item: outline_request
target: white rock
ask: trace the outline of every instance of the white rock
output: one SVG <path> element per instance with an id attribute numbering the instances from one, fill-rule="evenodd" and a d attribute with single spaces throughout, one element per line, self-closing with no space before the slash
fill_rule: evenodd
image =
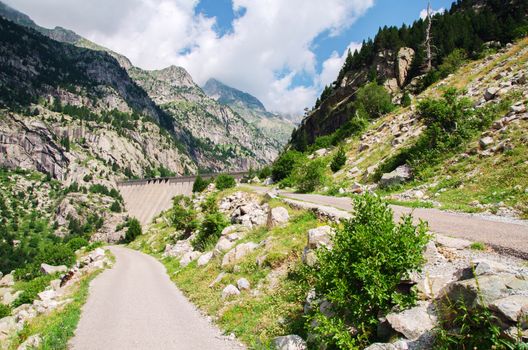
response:
<path id="1" fill-rule="evenodd" d="M 47 275 L 57 273 L 62 273 L 67 271 L 68 269 L 65 265 L 55 266 L 42 263 L 40 269 L 43 274 Z"/>
<path id="2" fill-rule="evenodd" d="M 240 294 L 240 291 L 234 285 L 230 284 L 229 285 L 225 287 L 222 291 L 222 299 L 225 299 L 231 296 L 236 296 Z"/>
<path id="3" fill-rule="evenodd" d="M 224 255 L 221 266 L 224 267 L 232 264 L 237 262 L 245 256 L 250 253 L 258 247 L 258 244 L 251 242 L 239 244 Z"/>
<path id="4" fill-rule="evenodd" d="M 499 88 L 495 87 L 490 87 L 488 88 L 487 88 L 484 94 L 484 97 L 486 101 L 488 101 L 494 99 L 498 92 L 499 92 Z"/>
<path id="5" fill-rule="evenodd" d="M 403 165 L 398 167 L 392 172 L 383 174 L 380 180 L 380 185 L 384 187 L 400 184 L 409 180 L 412 178 L 412 173 L 411 168 L 407 165 Z"/>
<path id="6" fill-rule="evenodd" d="M 218 256 L 232 248 L 235 243 L 226 237 L 221 237 L 215 246 L 214 251 L 215 256 Z"/>
<path id="7" fill-rule="evenodd" d="M 316 228 L 308 230 L 308 249 L 316 249 L 322 246 L 331 247 L 331 241 L 334 234 L 333 229 L 329 226 L 321 226 Z"/>
<path id="8" fill-rule="evenodd" d="M 420 190 L 416 190 L 414 194 L 415 198 L 420 199 L 422 199 L 425 195 L 426 194 L 422 191 Z"/>
<path id="9" fill-rule="evenodd" d="M 35 349 L 39 348 L 42 341 L 40 334 L 36 334 L 27 338 L 17 349 L 18 350 L 28 350 Z"/>
<path id="10" fill-rule="evenodd" d="M 191 263 L 193 261 L 199 258 L 201 254 L 201 253 L 196 251 L 192 251 L 192 252 L 185 253 L 181 259 L 180 260 L 180 265 L 181 267 L 185 267 Z"/>
<path id="11" fill-rule="evenodd" d="M 418 305 L 407 310 L 397 313 L 391 313 L 386 316 L 386 319 L 394 330 L 404 335 L 407 339 L 414 340 L 419 339 L 423 334 L 432 330 L 437 325 L 437 318 L 431 310 L 432 304 L 428 302 L 418 302 Z"/>
<path id="12" fill-rule="evenodd" d="M 481 148 L 482 149 L 486 149 L 494 143 L 494 139 L 492 137 L 488 136 L 484 137 L 479 140 L 479 144 Z"/>
<path id="13" fill-rule="evenodd" d="M 224 278 L 226 274 L 225 272 L 220 272 L 215 279 L 209 284 L 209 288 L 211 288 L 215 286 L 218 283 Z"/>
<path id="14" fill-rule="evenodd" d="M 276 207 L 271 209 L 268 213 L 267 221 L 267 225 L 269 228 L 288 222 L 289 218 L 289 214 L 286 208 L 282 207 Z"/>
<path id="15" fill-rule="evenodd" d="M 249 290 L 250 288 L 250 282 L 245 278 L 241 278 L 237 280 L 237 288 L 240 290 Z"/>
<path id="16" fill-rule="evenodd" d="M 213 252 L 211 251 L 203 254 L 198 258 L 197 265 L 199 266 L 203 266 L 209 263 L 213 256 Z"/>
<path id="17" fill-rule="evenodd" d="M 3 297 L 2 298 L 2 304 L 7 305 L 9 305 L 13 303 L 22 293 L 22 291 L 17 291 L 15 292 L 10 292 L 4 293 Z"/>
<path id="18" fill-rule="evenodd" d="M 274 349 L 279 350 L 306 350 L 307 348 L 306 342 L 298 335 L 289 335 L 285 336 L 275 337 L 272 342 Z"/>
<path id="19" fill-rule="evenodd" d="M 45 290 L 45 291 L 38 293 L 40 300 L 45 301 L 51 300 L 55 298 L 57 295 L 56 291 L 52 290 Z"/>
<path id="20" fill-rule="evenodd" d="M 494 301 L 490 304 L 490 308 L 499 312 L 503 316 L 510 321 L 516 322 L 523 321 L 528 323 L 528 296 L 520 295 L 512 295 Z"/>
<path id="21" fill-rule="evenodd" d="M 4 276 L 0 280 L 0 287 L 9 287 L 14 285 L 14 278 L 12 274 L 8 274 Z"/>

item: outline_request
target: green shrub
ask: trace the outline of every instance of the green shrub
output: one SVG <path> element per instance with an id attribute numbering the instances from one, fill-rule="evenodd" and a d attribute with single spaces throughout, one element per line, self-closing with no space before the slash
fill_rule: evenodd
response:
<path id="1" fill-rule="evenodd" d="M 218 190 L 223 190 L 235 187 L 236 185 L 236 181 L 234 177 L 230 175 L 224 174 L 220 174 L 215 180 L 215 185 Z"/>
<path id="2" fill-rule="evenodd" d="M 355 104 L 357 110 L 364 108 L 368 116 L 373 119 L 377 118 L 393 110 L 394 106 L 390 95 L 386 89 L 375 82 L 372 82 L 358 89 Z"/>
<path id="3" fill-rule="evenodd" d="M 407 107 L 411 105 L 412 101 L 410 96 L 408 92 L 405 92 L 401 100 L 401 104 L 403 107 Z"/>
<path id="4" fill-rule="evenodd" d="M 264 180 L 270 177 L 271 177 L 272 173 L 272 168 L 269 166 L 264 166 L 258 173 L 258 175 L 259 179 Z"/>
<path id="5" fill-rule="evenodd" d="M 203 179 L 200 175 L 199 175 L 198 174 L 193 184 L 193 188 L 192 190 L 194 193 L 198 193 L 202 192 L 206 189 L 210 182 L 211 181 Z"/>
<path id="6" fill-rule="evenodd" d="M 293 170 L 302 162 L 304 157 L 302 153 L 294 150 L 288 150 L 280 155 L 275 161 L 272 166 L 272 177 L 275 182 L 277 182 L 289 177 Z"/>
<path id="7" fill-rule="evenodd" d="M 91 243 L 86 247 L 86 251 L 89 252 L 94 250 L 105 245 L 105 243 L 100 241 L 98 241 L 96 242 Z"/>
<path id="8" fill-rule="evenodd" d="M 129 243 L 133 241 L 139 236 L 142 234 L 142 230 L 140 222 L 135 218 L 131 218 L 128 222 L 128 228 L 125 234 L 125 240 L 124 238 L 125 243 Z"/>
<path id="9" fill-rule="evenodd" d="M 332 250 L 321 249 L 317 252 L 319 264 L 314 268 L 316 294 L 332 304 L 333 317 L 326 317 L 317 309 L 311 317 L 319 323 L 315 330 L 318 342 L 327 344 L 332 348 L 365 348 L 375 335 L 379 315 L 385 314 L 395 306 L 404 307 L 414 304 L 416 296 L 412 293 L 406 295 L 398 292 L 397 287 L 402 279 L 406 279 L 411 271 L 420 269 L 423 263 L 423 251 L 429 239 L 426 224 L 422 222 L 417 226 L 413 225 L 411 216 L 405 216 L 398 225 L 393 220 L 393 213 L 387 204 L 374 195 L 368 194 L 354 198 L 355 217 L 343 223 L 343 228 L 338 228 L 334 237 Z M 351 325 L 359 332 L 355 336 L 349 332 Z"/>
<path id="10" fill-rule="evenodd" d="M 314 191 L 325 183 L 326 179 L 326 162 L 321 159 L 317 159 L 306 163 L 302 165 L 295 170 L 294 179 L 298 191 L 302 193 L 306 193 Z"/>
<path id="11" fill-rule="evenodd" d="M 475 250 L 482 251 L 486 250 L 486 245 L 484 243 L 480 242 L 474 242 L 470 244 L 470 249 Z"/>
<path id="12" fill-rule="evenodd" d="M 185 237 L 188 237 L 198 226 L 197 216 L 196 212 L 193 208 L 191 199 L 187 197 L 179 195 L 173 198 L 173 205 L 170 216 L 172 224 L 177 230 L 183 231 Z"/>
<path id="13" fill-rule="evenodd" d="M 218 211 L 219 210 L 217 202 L 217 197 L 214 193 L 210 195 L 200 204 L 203 213 L 213 213 Z"/>
<path id="14" fill-rule="evenodd" d="M 334 156 L 330 165 L 330 167 L 333 172 L 337 172 L 338 171 L 345 165 L 346 161 L 346 154 L 343 148 L 344 147 L 340 147 L 337 152 Z"/>
<path id="15" fill-rule="evenodd" d="M 5 305 L 1 303 L 0 304 L 0 319 L 1 319 L 10 315 L 11 313 L 11 309 L 10 307 Z"/>
<path id="16" fill-rule="evenodd" d="M 73 238 L 67 242 L 68 247 L 74 252 L 83 247 L 87 246 L 90 243 L 85 239 L 80 237 L 77 237 Z"/>
<path id="17" fill-rule="evenodd" d="M 46 275 L 37 277 L 23 284 L 21 288 L 23 290 L 19 297 L 13 302 L 12 307 L 15 308 L 23 304 L 30 304 L 38 297 L 38 293 L 44 291 L 51 281 L 57 277 L 54 275 Z"/>
<path id="18" fill-rule="evenodd" d="M 120 213 L 122 210 L 120 203 L 117 201 L 115 201 L 111 204 L 110 209 L 111 211 L 116 213 Z"/>
<path id="19" fill-rule="evenodd" d="M 201 225 L 200 230 L 195 238 L 192 243 L 195 249 L 201 251 L 205 251 L 207 247 L 214 245 L 217 241 L 221 234 L 222 230 L 230 224 L 226 217 L 222 214 L 218 212 L 214 212 L 206 215 Z"/>

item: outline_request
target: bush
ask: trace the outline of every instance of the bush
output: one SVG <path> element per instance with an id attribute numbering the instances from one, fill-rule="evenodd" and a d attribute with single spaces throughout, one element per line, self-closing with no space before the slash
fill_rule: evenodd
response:
<path id="1" fill-rule="evenodd" d="M 214 212 L 206 215 L 201 225 L 200 230 L 195 238 L 192 243 L 194 248 L 200 251 L 204 251 L 210 246 L 215 244 L 220 236 L 223 229 L 229 225 L 229 222 L 226 217 L 222 214 L 218 212 Z"/>
<path id="2" fill-rule="evenodd" d="M 133 241 L 139 236 L 142 234 L 142 230 L 141 226 L 139 222 L 136 218 L 131 218 L 128 222 L 128 228 L 125 235 L 125 240 L 124 238 L 125 243 L 129 243 Z"/>
<path id="3" fill-rule="evenodd" d="M 189 197 L 181 196 L 176 196 L 173 200 L 173 206 L 171 210 L 171 216 L 170 216 L 172 224 L 177 230 L 183 230 L 184 236 L 188 237 L 198 226 L 197 215 L 195 211 L 192 207 L 192 203 Z"/>
<path id="4" fill-rule="evenodd" d="M 272 176 L 272 170 L 270 166 L 264 166 L 258 173 L 258 175 L 259 179 L 264 180 Z"/>
<path id="5" fill-rule="evenodd" d="M 272 166 L 272 177 L 275 182 L 277 182 L 289 177 L 293 170 L 301 163 L 303 159 L 303 155 L 299 152 L 294 150 L 288 150 L 280 155 L 277 159 Z"/>
<path id="6" fill-rule="evenodd" d="M 54 275 L 47 275 L 43 276 L 40 276 L 33 279 L 28 282 L 24 283 L 22 287 L 23 291 L 17 299 L 13 302 L 12 307 L 15 308 L 21 305 L 26 304 L 30 304 L 38 297 L 38 293 L 44 291 L 51 281 L 57 277 Z"/>
<path id="7" fill-rule="evenodd" d="M 306 193 L 315 191 L 318 188 L 323 185 L 326 179 L 326 163 L 321 159 L 317 159 L 310 162 L 308 162 L 299 167 L 295 172 L 294 178 L 298 191 L 302 193 Z"/>
<path id="8" fill-rule="evenodd" d="M 407 107 L 411 105 L 412 101 L 410 96 L 408 92 L 405 92 L 401 100 L 401 104 L 403 107 Z"/>
<path id="9" fill-rule="evenodd" d="M 355 217 L 343 223 L 343 228 L 338 228 L 334 237 L 332 250 L 321 249 L 317 252 L 319 264 L 314 268 L 315 289 L 318 296 L 323 298 L 333 305 L 332 310 L 336 316 L 325 317 L 318 308 L 310 318 L 317 320 L 318 325 L 315 330 L 319 342 L 326 343 L 332 348 L 365 348 L 375 335 L 379 315 L 383 315 L 390 311 L 394 306 L 405 307 L 413 304 L 416 296 L 412 293 L 406 295 L 398 292 L 397 287 L 402 279 L 406 279 L 411 271 L 420 269 L 423 263 L 423 251 L 429 239 L 426 224 L 422 222 L 417 226 L 413 225 L 411 216 L 405 216 L 399 224 L 394 223 L 392 210 L 379 198 L 373 195 L 368 194 L 354 198 Z M 349 332 L 351 325 L 359 332 L 355 336 Z"/>
<path id="10" fill-rule="evenodd" d="M 381 116 L 393 110 L 394 106 L 390 95 L 384 87 L 372 82 L 358 89 L 355 104 L 357 110 L 364 108 L 369 117 L 373 119 Z"/>
<path id="11" fill-rule="evenodd" d="M 204 179 L 199 175 L 198 174 L 193 184 L 193 189 L 191 190 L 195 193 L 199 193 L 202 192 L 206 189 L 210 182 L 210 181 Z"/>
<path id="12" fill-rule="evenodd" d="M 85 239 L 80 237 L 76 237 L 69 240 L 67 244 L 70 249 L 75 252 L 76 251 L 81 248 L 89 245 L 89 242 Z"/>
<path id="13" fill-rule="evenodd" d="M 346 161 L 346 154 L 343 148 L 344 147 L 340 147 L 335 155 L 332 160 L 330 167 L 333 172 L 337 172 L 338 171 L 345 165 Z"/>
<path id="14" fill-rule="evenodd" d="M 11 309 L 10 307 L 0 303 L 0 319 L 1 319 L 10 315 L 11 313 Z"/>
<path id="15" fill-rule="evenodd" d="M 229 175 L 224 174 L 220 174 L 215 180 L 215 185 L 218 190 L 223 190 L 235 187 L 236 186 L 236 182 L 234 177 Z"/>
<path id="16" fill-rule="evenodd" d="M 116 213 L 120 213 L 122 210 L 120 203 L 117 201 L 115 201 L 111 204 L 110 209 L 111 211 Z"/>

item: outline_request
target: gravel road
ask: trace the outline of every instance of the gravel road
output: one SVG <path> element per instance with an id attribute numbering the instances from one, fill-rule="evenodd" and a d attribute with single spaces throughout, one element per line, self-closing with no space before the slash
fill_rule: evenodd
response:
<path id="1" fill-rule="evenodd" d="M 499 217 L 475 215 L 442 211 L 437 209 L 413 208 L 391 205 L 396 219 L 411 212 L 416 221 L 421 220 L 427 221 L 432 232 L 449 236 L 486 243 L 498 250 L 528 260 L 528 222 L 521 220 L 512 220 Z M 279 191 L 280 196 L 333 207 L 349 211 L 353 209 L 351 198 L 345 197 L 336 197 L 313 194 L 301 194 Z M 270 189 L 256 186 L 248 186 L 258 192 L 266 192 Z"/>
<path id="2" fill-rule="evenodd" d="M 123 247 L 110 247 L 117 259 L 113 268 L 104 272 L 91 283 L 89 298 L 83 309 L 80 321 L 70 348 L 77 350 L 116 350 L 145 349 L 204 350 L 208 349 L 223 350 L 243 348 L 236 342 L 227 340 L 183 295 L 170 280 L 162 264 L 148 255 Z"/>

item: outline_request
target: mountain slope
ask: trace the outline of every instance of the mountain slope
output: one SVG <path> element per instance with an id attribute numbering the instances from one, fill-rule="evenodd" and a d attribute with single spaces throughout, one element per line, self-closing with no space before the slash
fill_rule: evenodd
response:
<path id="1" fill-rule="evenodd" d="M 289 139 L 294 127 L 293 123 L 289 120 L 285 119 L 278 115 L 268 112 L 262 103 L 255 97 L 247 93 L 226 85 L 215 79 L 209 79 L 204 86 L 203 89 L 207 95 L 221 104 L 228 106 L 240 115 L 249 123 L 256 126 L 259 129 L 269 138 L 273 139 L 279 149 L 283 147 Z"/>

